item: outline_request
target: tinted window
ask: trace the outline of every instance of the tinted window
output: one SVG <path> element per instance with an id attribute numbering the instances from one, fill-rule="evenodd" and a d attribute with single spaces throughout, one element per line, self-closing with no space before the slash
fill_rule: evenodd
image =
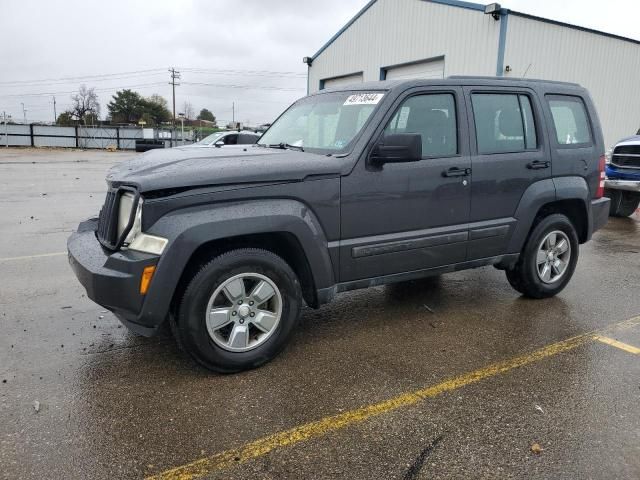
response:
<path id="1" fill-rule="evenodd" d="M 232 134 L 225 136 L 223 140 L 225 145 L 236 145 L 238 140 L 238 135 L 236 134 Z"/>
<path id="2" fill-rule="evenodd" d="M 413 96 L 404 101 L 387 126 L 385 133 L 419 133 L 422 137 L 422 150 L 423 156 L 442 156 L 453 155 L 457 153 L 457 126 L 454 95 L 450 94 L 429 94 Z"/>
<path id="3" fill-rule="evenodd" d="M 537 149 L 537 136 L 536 134 L 534 117 L 529 97 L 525 95 L 519 95 L 520 106 L 523 118 L 525 135 L 525 145 L 526 149 Z"/>
<path id="4" fill-rule="evenodd" d="M 248 134 L 239 134 L 238 139 L 238 144 L 252 144 L 256 143 L 258 138 L 260 138 L 256 135 Z"/>
<path id="5" fill-rule="evenodd" d="M 586 111 L 584 104 L 580 98 L 567 96 L 554 96 L 548 99 L 558 143 L 562 145 L 591 143 L 589 124 Z"/>
<path id="6" fill-rule="evenodd" d="M 480 154 L 514 152 L 535 149 L 537 145 L 536 129 L 530 100 L 527 95 L 507 94 L 472 94 L 472 101 L 478 151 Z"/>

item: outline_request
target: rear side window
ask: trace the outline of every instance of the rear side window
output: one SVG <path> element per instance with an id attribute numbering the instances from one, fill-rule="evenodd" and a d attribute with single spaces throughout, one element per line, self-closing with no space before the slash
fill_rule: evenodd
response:
<path id="1" fill-rule="evenodd" d="M 582 100 L 578 97 L 564 96 L 555 95 L 547 97 L 553 120 L 557 142 L 561 145 L 586 144 L 591 143 L 591 138 L 589 124 L 586 109 Z"/>
<path id="2" fill-rule="evenodd" d="M 420 133 L 422 138 L 422 150 L 423 156 L 430 157 L 448 156 L 457 154 L 457 124 L 455 108 L 455 100 L 453 94 L 423 94 L 410 97 L 403 102 L 392 118 L 385 130 L 385 134 L 408 133 Z"/>
<path id="3" fill-rule="evenodd" d="M 253 144 L 257 142 L 258 136 L 249 134 L 239 134 L 238 137 L 238 144 Z"/>
<path id="4" fill-rule="evenodd" d="M 517 94 L 496 94 L 474 93 L 472 97 L 472 102 L 476 134 L 478 153 L 483 154 L 517 152 L 537 149 L 537 144 L 536 128 L 530 99 L 527 95 Z"/>

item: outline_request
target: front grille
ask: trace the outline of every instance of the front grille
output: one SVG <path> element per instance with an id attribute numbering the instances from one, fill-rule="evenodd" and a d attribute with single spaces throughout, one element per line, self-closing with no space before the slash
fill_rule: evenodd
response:
<path id="1" fill-rule="evenodd" d="M 105 202 L 100 212 L 99 217 L 97 233 L 97 237 L 101 244 L 110 249 L 115 249 L 117 241 L 117 218 L 118 198 L 119 198 L 117 190 L 108 190 L 106 197 Z"/>
<path id="2" fill-rule="evenodd" d="M 624 168 L 640 168 L 640 145 L 623 145 L 615 148 L 612 157 L 611 163 L 616 166 Z"/>

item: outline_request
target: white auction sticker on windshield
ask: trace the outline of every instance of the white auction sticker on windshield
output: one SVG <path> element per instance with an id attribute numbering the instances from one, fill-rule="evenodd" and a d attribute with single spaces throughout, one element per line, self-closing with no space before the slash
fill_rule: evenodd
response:
<path id="1" fill-rule="evenodd" d="M 350 105 L 374 105 L 378 103 L 383 97 L 385 93 L 360 93 L 351 95 L 347 98 L 343 105 L 347 106 Z"/>

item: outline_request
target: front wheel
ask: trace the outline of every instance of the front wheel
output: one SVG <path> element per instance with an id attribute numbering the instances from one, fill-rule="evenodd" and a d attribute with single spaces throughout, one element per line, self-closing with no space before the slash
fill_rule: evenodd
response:
<path id="1" fill-rule="evenodd" d="M 507 278 L 512 287 L 527 297 L 536 298 L 547 298 L 556 295 L 566 286 L 574 273 L 577 262 L 579 250 L 579 244 L 577 234 L 572 223 L 564 214 L 553 214 L 543 219 L 535 226 L 528 239 L 515 267 L 506 271 Z"/>
<path id="2" fill-rule="evenodd" d="M 179 343 L 198 363 L 211 370 L 223 373 L 231 373 L 260 366 L 275 357 L 287 343 L 297 322 L 301 306 L 301 289 L 296 275 L 286 262 L 272 252 L 256 249 L 239 249 L 223 254 L 204 266 L 193 278 L 187 287 L 179 308 L 178 320 L 175 330 Z"/>
<path id="3" fill-rule="evenodd" d="M 633 214 L 638 208 L 640 204 L 640 193 L 618 190 L 608 190 L 604 193 L 611 199 L 610 206 L 610 216 L 617 217 L 627 217 Z"/>

